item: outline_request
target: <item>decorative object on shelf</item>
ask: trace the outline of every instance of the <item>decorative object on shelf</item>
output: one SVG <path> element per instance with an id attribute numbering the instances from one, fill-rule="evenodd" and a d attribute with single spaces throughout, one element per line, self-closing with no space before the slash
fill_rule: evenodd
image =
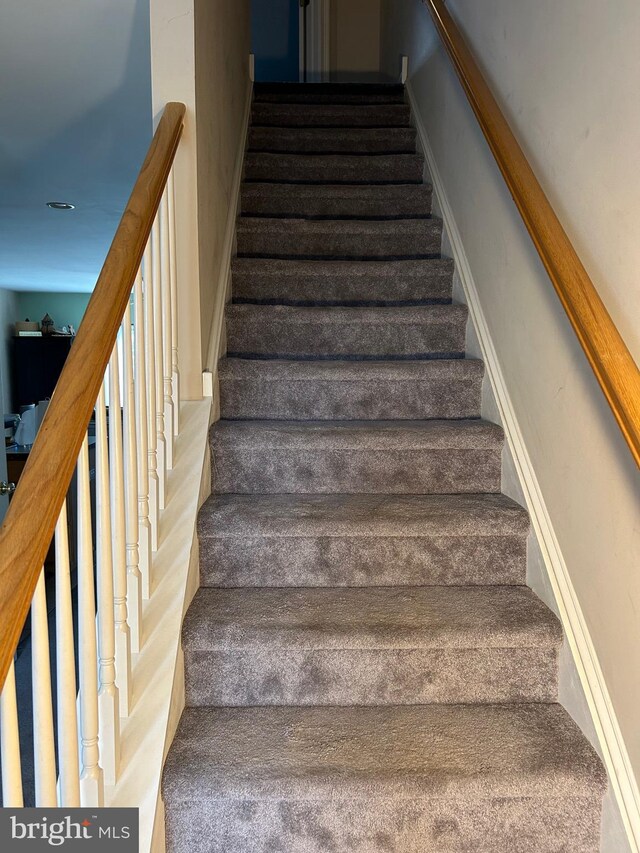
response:
<path id="1" fill-rule="evenodd" d="M 54 321 L 47 312 L 41 322 L 41 327 L 43 335 L 51 334 L 54 330 Z"/>
<path id="2" fill-rule="evenodd" d="M 24 337 L 33 336 L 41 336 L 40 324 L 36 322 L 32 322 L 28 318 L 24 321 L 16 321 L 14 325 L 16 336 Z"/>

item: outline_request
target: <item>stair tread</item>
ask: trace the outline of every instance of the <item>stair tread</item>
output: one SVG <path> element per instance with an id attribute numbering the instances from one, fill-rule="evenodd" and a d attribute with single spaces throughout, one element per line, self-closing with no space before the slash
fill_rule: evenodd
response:
<path id="1" fill-rule="evenodd" d="M 287 380 L 292 382 L 322 380 L 340 381 L 367 380 L 373 381 L 396 380 L 410 381 L 475 379 L 483 375 L 484 367 L 482 360 L 472 359 L 448 359 L 405 361 L 353 361 L 261 359 L 222 358 L 217 366 L 220 379 L 254 379 L 267 382 Z"/>
<path id="2" fill-rule="evenodd" d="M 338 105 L 334 104 L 294 103 L 280 103 L 254 102 L 252 109 L 252 126 L 289 126 L 296 127 L 319 126 L 343 128 L 356 126 L 363 127 L 382 127 L 386 126 L 399 127 L 410 126 L 410 107 L 405 103 L 379 104 L 358 103 Z"/>
<path id="3" fill-rule="evenodd" d="M 235 449 L 254 448 L 268 449 L 341 450 L 455 450 L 476 449 L 499 450 L 503 443 L 503 430 L 497 425 L 483 420 L 379 421 L 233 421 L 219 420 L 211 429 L 211 436 L 217 448 L 223 449 L 230 446 Z"/>
<path id="4" fill-rule="evenodd" d="M 249 129 L 248 152 L 289 152 L 324 153 L 416 153 L 416 130 L 410 127 L 366 128 L 299 128 L 253 127 Z"/>
<path id="5" fill-rule="evenodd" d="M 276 240 L 278 235 L 323 235 L 338 232 L 355 236 L 368 235 L 385 235 L 422 236 L 429 231 L 442 231 L 442 221 L 433 217 L 416 219 L 370 220 L 343 219 L 331 220 L 304 220 L 282 217 L 273 218 L 265 217 L 242 217 L 237 221 L 237 235 L 269 232 Z"/>
<path id="6" fill-rule="evenodd" d="M 415 218 L 424 219 L 430 218 L 432 189 L 428 184 L 381 184 L 285 183 L 253 181 L 243 183 L 241 199 L 241 214 L 246 217 L 337 220 L 344 219 L 365 221 L 373 219 L 385 220 Z"/>
<path id="7" fill-rule="evenodd" d="M 288 260 L 268 258 L 235 258 L 232 262 L 233 287 L 232 296 L 235 303 L 281 304 L 290 305 L 357 305 L 384 306 L 451 302 L 453 262 L 446 258 L 415 260 L 338 261 L 332 260 Z"/>
<path id="8" fill-rule="evenodd" d="M 425 196 L 430 196 L 432 191 L 431 184 L 333 184 L 329 183 L 321 184 L 291 184 L 276 182 L 263 183 L 259 181 L 245 181 L 242 186 L 242 194 L 254 194 L 263 193 L 270 196 L 275 196 L 279 194 L 293 196 L 297 198 L 312 199 L 319 196 L 323 198 L 354 198 L 366 201 L 372 199 L 390 202 L 397 198 L 410 198 L 421 199 Z"/>
<path id="9" fill-rule="evenodd" d="M 464 305 L 442 304 L 395 307 L 258 305 L 246 303 L 228 305 L 226 316 L 228 352 L 230 356 L 244 355 L 254 357 L 283 359 L 370 360 L 412 360 L 440 358 L 461 358 L 464 350 L 465 328 L 468 310 Z"/>
<path id="10" fill-rule="evenodd" d="M 257 305 L 246 303 L 227 305 L 226 315 L 229 320 L 242 322 L 256 316 L 264 320 L 265 325 L 275 321 L 293 324 L 327 324 L 332 325 L 357 324 L 387 326 L 391 324 L 402 325 L 421 323 L 430 324 L 465 322 L 468 315 L 468 307 L 460 304 L 401 306 L 312 306 Z"/>
<path id="11" fill-rule="evenodd" d="M 457 587 L 453 586 L 429 587 L 290 588 L 232 589 L 200 588 L 189 609 L 183 626 L 183 644 L 186 651 L 260 648 L 319 649 L 381 649 L 446 648 L 465 649 L 558 647 L 562 639 L 562 629 L 556 617 L 529 588 L 522 586 Z"/>
<path id="12" fill-rule="evenodd" d="M 298 218 L 282 217 L 275 218 L 243 216 L 237 222 L 237 252 L 240 257 L 271 257 L 337 260 L 341 259 L 364 260 L 409 258 L 414 259 L 436 257 L 440 255 L 442 233 L 442 221 L 435 218 L 401 218 L 388 220 L 324 219 L 311 220 Z"/>
<path id="13" fill-rule="evenodd" d="M 404 90 L 402 86 L 397 84 L 360 84 L 338 83 L 314 83 L 310 84 L 290 82 L 284 83 L 254 83 L 254 103 L 267 103 L 271 102 L 282 103 L 332 103 L 336 104 L 357 102 L 370 104 L 381 103 L 404 103 Z"/>
<path id="14" fill-rule="evenodd" d="M 262 192 L 271 196 L 280 193 L 306 199 L 312 199 L 319 196 L 326 197 L 368 199 L 381 199 L 389 201 L 398 198 L 419 198 L 431 195 L 432 187 L 429 183 L 413 184 L 335 184 L 327 183 L 316 185 L 297 184 L 293 185 L 285 183 L 274 182 L 262 183 L 258 181 L 243 182 L 242 192 L 253 194 Z"/>
<path id="15" fill-rule="evenodd" d="M 301 152 L 280 153 L 260 152 L 248 152 L 245 157 L 245 179 L 265 181 L 273 180 L 283 183 L 310 183 L 314 185 L 329 183 L 371 183 L 388 184 L 421 183 L 424 160 L 422 155 L 415 153 L 348 154 L 340 153 L 313 154 Z"/>
<path id="16" fill-rule="evenodd" d="M 274 258 L 241 258 L 237 257 L 232 260 L 232 271 L 237 272 L 259 272 L 264 275 L 279 276 L 292 273 L 311 276 L 334 277 L 345 275 L 365 279 L 374 278 L 386 278 L 392 281 L 399 275 L 419 279 L 424 277 L 426 269 L 443 268 L 450 274 L 453 270 L 453 261 L 447 258 L 365 261 L 341 260 L 290 260 Z"/>
<path id="17" fill-rule="evenodd" d="M 241 538 L 258 535 L 262 537 L 401 537 L 516 536 L 526 537 L 529 531 L 529 520 L 527 511 L 503 494 L 453 495 L 365 495 L 353 494 L 301 495 L 231 495 L 211 495 L 200 510 L 198 529 L 199 538 Z"/>
<path id="18" fill-rule="evenodd" d="M 423 798 L 461 798 L 602 796 L 607 780 L 598 755 L 560 705 L 536 703 L 507 705 L 458 705 L 314 707 L 186 708 L 167 758 L 163 780 L 163 797 L 175 803 L 213 798 L 283 800 Z"/>

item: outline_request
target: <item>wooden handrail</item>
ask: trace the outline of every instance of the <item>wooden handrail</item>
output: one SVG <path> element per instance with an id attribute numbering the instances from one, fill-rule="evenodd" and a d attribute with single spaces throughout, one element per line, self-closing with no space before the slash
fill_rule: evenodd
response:
<path id="1" fill-rule="evenodd" d="M 0 600 L 2 608 L 0 622 L 0 687 L 4 681 L 15 651 L 62 505 L 70 485 L 78 456 L 129 299 L 133 285 L 170 171 L 183 128 L 185 105 L 170 102 L 165 108 L 113 240 L 78 332 L 70 351 L 0 531 Z"/>
<path id="2" fill-rule="evenodd" d="M 635 460 L 640 467 L 640 371 L 602 301 L 536 177 L 462 35 L 442 0 L 422 0 L 428 9 L 486 139 L 569 319 Z"/>

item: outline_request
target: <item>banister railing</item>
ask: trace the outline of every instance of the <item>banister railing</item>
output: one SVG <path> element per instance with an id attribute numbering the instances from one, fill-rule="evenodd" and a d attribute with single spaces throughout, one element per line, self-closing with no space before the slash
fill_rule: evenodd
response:
<path id="1" fill-rule="evenodd" d="M 442 0 L 423 0 L 429 12 L 487 141 L 560 300 L 636 462 L 640 467 L 640 371 L 580 260 L 479 68 L 460 31 Z"/>
<path id="2" fill-rule="evenodd" d="M 0 531 L 0 687 L 3 805 L 19 806 L 23 802 L 13 660 L 18 642 L 31 610 L 31 641 L 36 805 L 101 805 L 103 784 L 114 784 L 118 775 L 119 719 L 128 714 L 131 695 L 131 653 L 141 650 L 141 600 L 151 595 L 152 552 L 158 547 L 159 510 L 164 506 L 165 472 L 172 467 L 174 440 L 179 430 L 179 387 L 176 313 L 178 309 L 173 164 L 183 129 L 185 105 L 171 102 L 165 108 L 135 184 Z M 58 785 L 56 778 L 44 563 L 55 532 L 55 550 Z M 69 532 L 76 536 L 78 629 L 74 637 Z M 91 501 L 90 452 L 95 452 L 95 507 Z M 78 652 L 79 693 L 76 716 L 75 648 Z M 74 525 L 67 520 L 68 497 L 75 504 Z M 95 440 L 87 432 L 95 413 Z"/>

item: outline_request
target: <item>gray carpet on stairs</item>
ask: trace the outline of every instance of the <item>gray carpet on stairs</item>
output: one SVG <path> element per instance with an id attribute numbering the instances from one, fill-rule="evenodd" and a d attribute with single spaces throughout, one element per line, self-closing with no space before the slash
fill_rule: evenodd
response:
<path id="1" fill-rule="evenodd" d="M 309 103 L 272 103 L 256 102 L 253 107 L 252 122 L 254 126 L 301 127 L 409 127 L 411 122 L 410 109 L 407 104 L 351 104 L 341 105 Z"/>
<path id="2" fill-rule="evenodd" d="M 312 360 L 297 361 L 268 359 L 226 358 L 219 363 L 221 413 L 225 419 L 336 420 L 352 418 L 375 420 L 408 419 L 459 419 L 479 417 L 481 390 L 484 368 L 482 361 L 470 359 L 408 361 Z"/>
<path id="3" fill-rule="evenodd" d="M 203 506 L 199 520 L 199 535 L 202 585 L 209 587 L 405 586 L 523 584 L 525 580 L 526 539 L 529 531 L 528 515 L 516 504 L 501 494 L 467 495 L 241 495 L 213 495 Z"/>
<path id="4" fill-rule="evenodd" d="M 265 303 L 281 305 L 392 306 L 415 304 L 445 304 L 451 302 L 453 265 L 449 259 L 362 262 L 333 260 L 329 263 L 316 261 L 282 260 L 268 258 L 250 259 L 235 258 L 232 264 L 232 278 L 235 304 L 247 302 L 258 304 Z"/>
<path id="5" fill-rule="evenodd" d="M 431 216 L 431 198 L 402 86 L 335 84 L 256 84 L 237 236 L 238 256 L 232 264 L 232 303 L 227 308 L 227 356 L 219 362 L 220 420 L 211 429 L 213 494 L 201 509 L 198 533 L 202 585 L 185 616 L 183 639 L 187 705 L 166 761 L 163 783 L 168 853 L 597 853 L 605 773 L 593 749 L 557 701 L 561 626 L 556 618 L 526 585 L 527 512 L 501 493 L 502 429 L 479 418 L 484 364 L 464 357 L 467 309 L 452 302 L 453 263 L 440 255 L 442 224 Z"/>
<path id="6" fill-rule="evenodd" d="M 422 219 L 430 217 L 432 190 L 429 184 L 369 184 L 343 185 L 337 184 L 263 183 L 256 181 L 243 184 L 241 199 L 241 211 L 244 216 L 250 216 L 310 219 L 379 219 L 384 220 L 418 218 Z"/>
<path id="7" fill-rule="evenodd" d="M 249 129 L 248 144 L 249 152 L 288 152 L 311 154 L 354 154 L 378 154 L 401 153 L 416 154 L 416 132 L 412 127 L 389 128 L 349 128 L 341 130 L 322 128 L 306 128 L 290 129 L 284 134 L 279 127 L 253 127 Z"/>
<path id="8" fill-rule="evenodd" d="M 439 255 L 442 235 L 442 223 L 435 219 L 415 219 L 374 221 L 340 220 L 313 221 L 281 218 L 240 218 L 237 227 L 237 254 L 242 257 L 300 258 L 335 260 L 333 259 L 354 259 L 359 260 L 397 258 L 420 259 Z"/>
<path id="9" fill-rule="evenodd" d="M 312 307 L 266 306 L 243 304 L 229 306 L 227 310 L 227 345 L 229 355 L 246 357 L 304 359 L 356 359 L 360 360 L 449 358 L 462 356 L 464 350 L 467 307 L 462 305 L 445 305 L 401 307 Z"/>
<path id="10" fill-rule="evenodd" d="M 324 183 L 327 174 L 331 175 L 332 181 L 337 184 L 391 184 L 418 183 L 422 182 L 423 162 L 421 155 L 408 153 L 355 155 L 351 154 L 306 154 L 292 153 L 248 152 L 245 159 L 245 180 L 250 181 L 267 181 L 285 183 Z"/>

